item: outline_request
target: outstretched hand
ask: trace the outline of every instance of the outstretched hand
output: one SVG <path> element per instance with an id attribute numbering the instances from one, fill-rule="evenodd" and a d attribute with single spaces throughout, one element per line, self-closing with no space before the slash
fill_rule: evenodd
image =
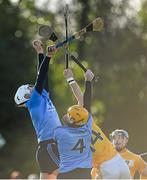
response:
<path id="1" fill-rule="evenodd" d="M 54 45 L 50 45 L 52 46 L 48 46 L 47 49 L 47 56 L 50 57 L 54 55 L 57 50 L 56 46 Z"/>
<path id="2" fill-rule="evenodd" d="M 39 40 L 34 40 L 32 43 L 33 48 L 35 49 L 38 54 L 40 53 L 44 53 L 43 47 L 43 43 Z"/>
<path id="3" fill-rule="evenodd" d="M 84 75 L 85 77 L 85 81 L 92 81 L 94 77 L 94 74 L 93 73 L 89 68 Z"/>
<path id="4" fill-rule="evenodd" d="M 63 73 L 65 78 L 67 79 L 72 77 L 73 79 L 73 74 L 71 69 L 70 68 L 66 68 L 68 69 L 65 69 Z"/>

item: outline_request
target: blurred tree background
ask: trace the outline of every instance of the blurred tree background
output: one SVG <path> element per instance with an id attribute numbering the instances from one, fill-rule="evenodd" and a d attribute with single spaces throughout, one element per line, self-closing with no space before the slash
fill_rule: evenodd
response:
<path id="1" fill-rule="evenodd" d="M 70 27 L 69 25 L 70 33 L 79 30 L 97 17 L 99 16 L 103 18 L 105 23 L 104 31 L 100 33 L 96 32 L 87 35 L 74 43 L 70 44 L 70 52 L 76 51 L 81 62 L 94 71 L 100 77 L 98 82 L 93 84 L 93 100 L 92 109 L 95 119 L 107 135 L 113 130 L 117 128 L 122 128 L 127 130 L 130 134 L 129 149 L 136 153 L 141 153 L 147 151 L 147 143 L 146 139 L 147 131 L 147 41 L 147 0 L 117 0 L 71 0 L 68 1 L 70 10 L 69 15 Z M 37 145 L 36 137 L 28 112 L 24 109 L 15 108 L 14 97 L 15 91 L 21 84 L 34 83 L 36 76 L 36 55 L 31 45 L 31 41 L 37 37 L 38 28 L 40 24 L 46 24 L 50 25 L 54 28 L 62 41 L 65 35 L 63 10 L 65 6 L 65 0 L 48 1 L 46 0 L 0 0 L 0 69 L 0 80 L 1 84 L 0 89 L 0 132 L 7 142 L 0 150 L 0 178 L 9 178 L 11 171 L 15 169 L 19 170 L 23 173 L 23 177 L 26 178 L 28 174 L 34 172 L 38 173 L 38 169 L 35 160 L 35 152 Z M 51 88 L 52 96 L 59 112 L 61 118 L 67 108 L 74 103 L 76 103 L 69 88 L 63 77 L 64 61 L 64 51 L 61 49 L 54 58 L 51 66 L 49 79 Z M 71 61 L 69 66 L 73 68 L 75 76 L 83 89 L 83 72 Z"/>

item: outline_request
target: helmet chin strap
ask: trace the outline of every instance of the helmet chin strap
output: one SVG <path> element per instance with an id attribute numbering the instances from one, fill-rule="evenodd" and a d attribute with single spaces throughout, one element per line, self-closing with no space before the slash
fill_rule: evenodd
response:
<path id="1" fill-rule="evenodd" d="M 17 105 L 16 103 L 16 107 L 21 107 L 29 100 L 26 100 L 26 101 Z"/>

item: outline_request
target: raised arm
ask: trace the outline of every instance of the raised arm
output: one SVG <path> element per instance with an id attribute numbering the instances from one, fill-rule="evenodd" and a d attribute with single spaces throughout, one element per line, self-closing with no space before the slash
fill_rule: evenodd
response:
<path id="1" fill-rule="evenodd" d="M 43 61 L 45 57 L 44 56 L 43 43 L 39 40 L 34 40 L 32 43 L 34 49 L 36 50 L 37 54 L 38 58 L 37 56 L 38 61 L 37 72 L 39 71 L 40 66 Z M 48 82 L 48 75 L 47 73 L 46 78 L 44 84 L 44 89 L 48 92 L 49 91 Z"/>
<path id="2" fill-rule="evenodd" d="M 94 77 L 94 75 L 91 70 L 88 69 L 84 75 L 85 77 L 85 85 L 84 100 L 83 99 L 84 106 L 83 104 L 84 108 L 85 108 L 89 111 L 87 112 L 91 112 L 91 104 L 92 94 L 92 90 L 91 83 Z"/>
<path id="3" fill-rule="evenodd" d="M 84 76 L 85 76 L 85 88 L 84 97 L 83 94 L 80 88 L 74 78 L 71 69 L 70 70 L 69 68 L 64 70 L 64 75 L 71 88 L 74 95 L 78 102 L 78 105 L 84 106 L 90 113 L 91 99 L 91 81 L 93 80 L 94 76 L 94 75 L 91 70 L 87 70 Z"/>
<path id="4" fill-rule="evenodd" d="M 42 92 L 44 87 L 44 83 L 45 83 L 48 70 L 49 63 L 52 56 L 56 51 L 56 47 L 55 46 L 51 46 L 48 48 L 48 52 L 46 56 L 42 62 L 38 71 L 38 74 L 35 86 L 35 88 L 38 92 L 40 95 Z"/>
<path id="5" fill-rule="evenodd" d="M 75 97 L 78 102 L 78 105 L 83 106 L 83 95 L 81 90 L 77 83 L 74 79 L 73 74 L 71 70 L 72 69 L 67 68 L 69 69 L 65 69 L 64 71 L 64 75 L 67 81 L 68 82 L 71 89 Z"/>

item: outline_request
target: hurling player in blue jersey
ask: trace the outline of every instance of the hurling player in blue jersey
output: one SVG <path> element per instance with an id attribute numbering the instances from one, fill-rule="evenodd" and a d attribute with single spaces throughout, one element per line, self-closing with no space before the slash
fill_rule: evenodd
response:
<path id="1" fill-rule="evenodd" d="M 58 148 L 60 156 L 60 162 L 59 173 L 57 177 L 57 179 L 91 179 L 92 158 L 92 154 L 90 146 L 91 142 L 92 128 L 92 118 L 90 110 L 91 94 L 91 82 L 94 76 L 94 75 L 89 69 L 85 74 L 85 87 L 84 98 L 81 92 L 79 87 L 75 81 L 73 77 L 72 71 L 69 69 L 64 70 L 64 74 L 75 96 L 78 101 L 78 105 L 71 106 L 68 110 L 66 115 L 64 115 L 63 120 L 65 124 L 64 126 L 56 128 L 54 132 L 54 138 L 57 143 Z"/>
<path id="2" fill-rule="evenodd" d="M 57 174 L 57 170 L 59 167 L 59 156 L 56 143 L 53 139 L 53 130 L 57 127 L 61 126 L 61 124 L 56 110 L 49 96 L 48 87 L 48 80 L 47 76 L 49 63 L 53 54 L 57 51 L 56 50 L 55 46 L 52 46 L 48 47 L 48 51 L 45 57 L 44 55 L 44 51 L 42 46 L 42 42 L 38 40 L 37 40 L 33 42 L 33 46 L 36 51 L 38 55 L 39 63 L 38 70 L 38 74 L 36 82 L 34 86 L 28 84 L 20 86 L 18 89 L 15 95 L 15 101 L 18 107 L 27 107 L 28 110 L 30 114 L 33 125 L 35 129 L 39 145 L 36 154 L 37 161 L 39 165 L 40 171 L 40 179 L 55 179 Z"/>

